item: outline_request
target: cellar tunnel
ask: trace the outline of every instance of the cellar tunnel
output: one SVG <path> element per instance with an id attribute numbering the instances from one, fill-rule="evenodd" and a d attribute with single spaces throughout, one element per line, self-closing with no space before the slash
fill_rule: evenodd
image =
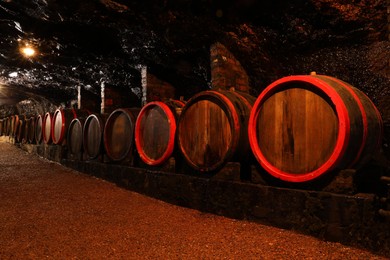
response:
<path id="1" fill-rule="evenodd" d="M 118 0 L 5 0 L 0 2 L 0 113 L 2 141 L 13 143 L 25 150 L 77 170 L 108 180 L 128 189 L 178 205 L 239 219 L 247 219 L 298 230 L 327 239 L 355 244 L 388 254 L 390 250 L 389 235 L 380 228 L 389 226 L 390 210 L 390 11 L 390 0 L 352 0 L 267 1 L 245 0 L 148 0 L 140 1 Z M 46 140 L 42 129 L 42 144 L 27 141 L 9 130 L 11 117 L 18 116 L 30 124 L 39 117 L 54 116 L 59 111 L 67 111 L 62 120 L 79 119 L 68 126 L 79 136 L 89 115 L 96 114 L 94 126 L 120 126 L 108 133 L 110 140 L 101 144 L 91 143 L 100 153 L 98 158 L 71 154 L 74 147 L 82 144 L 68 140 L 65 133 L 51 134 L 61 140 Z M 341 112 L 336 95 L 326 93 L 329 81 L 345 88 L 345 82 L 357 89 L 357 93 L 339 99 L 347 103 L 360 98 L 349 108 L 352 112 L 369 108 L 361 117 L 344 123 L 355 132 L 350 146 L 344 148 L 335 135 L 344 124 L 338 117 Z M 286 179 L 299 182 L 299 170 L 308 168 L 309 188 L 303 183 L 285 183 L 285 179 L 272 176 L 261 177 L 266 168 L 251 151 L 255 145 L 266 145 L 271 162 L 296 171 Z M 327 110 L 323 114 L 309 111 L 312 127 L 323 126 L 321 121 L 335 121 L 324 125 L 334 135 L 313 145 L 307 145 L 309 139 L 297 133 L 302 129 L 293 124 L 302 118 L 300 114 L 284 120 L 295 112 L 304 113 L 310 110 Z M 351 158 L 336 158 L 346 165 L 334 165 L 330 174 L 312 182 L 313 171 L 323 163 L 330 165 L 334 147 Z M 247 140 L 248 128 L 261 125 L 256 120 L 266 123 L 279 112 L 278 118 L 262 134 L 264 142 Z M 291 203 L 291 210 L 305 215 L 293 214 L 284 220 L 281 216 L 290 213 L 265 202 L 256 202 L 261 195 L 280 204 Z M 129 151 L 102 149 L 104 145 L 118 146 L 123 143 L 132 143 L 132 134 L 136 143 L 131 149 L 136 156 L 127 161 Z M 316 100 L 317 104 L 276 107 L 292 97 L 299 101 L 303 92 L 306 99 Z M 254 117 L 250 109 L 262 107 L 258 97 L 271 100 L 267 105 L 272 114 Z M 362 170 L 357 172 L 348 168 L 365 153 L 371 155 Z M 315 158 L 307 167 L 294 166 L 305 159 L 294 157 L 294 153 L 302 157 Z M 161 126 L 177 119 L 176 134 Z M 279 88 L 274 97 L 262 96 L 265 90 L 273 86 Z M 214 130 L 218 138 L 210 137 L 208 127 L 211 121 L 218 125 Z M 314 141 L 323 134 L 305 129 Z M 283 166 L 285 159 L 277 156 L 279 147 L 291 165 Z M 162 167 L 156 157 L 160 155 L 169 160 Z M 142 139 L 143 134 L 156 135 L 156 140 Z M 232 131 L 238 126 L 246 131 L 236 135 Z M 304 150 L 312 147 L 317 151 L 311 156 Z M 167 157 L 162 144 L 169 146 L 170 153 Z M 160 141 L 164 136 L 176 141 Z M 269 138 L 269 131 L 275 131 L 274 138 Z M 199 143 L 200 139 L 208 139 L 209 143 Z M 109 158 L 110 151 L 119 158 Z M 156 120 L 148 120 L 149 112 Z M 328 152 L 320 151 L 327 144 Z M 305 82 L 302 87 L 298 83 L 301 79 Z M 148 145 L 143 152 L 135 152 Z M 280 138 L 280 143 L 269 141 Z M 229 110 L 238 110 L 238 116 Z M 276 131 L 279 122 L 282 130 Z"/>

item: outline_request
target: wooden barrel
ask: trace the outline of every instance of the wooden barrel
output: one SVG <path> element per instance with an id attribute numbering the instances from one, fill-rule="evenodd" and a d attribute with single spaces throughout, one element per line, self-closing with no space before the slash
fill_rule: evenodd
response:
<path id="1" fill-rule="evenodd" d="M 136 108 L 121 108 L 113 111 L 108 118 L 105 125 L 103 137 L 104 143 L 105 151 L 107 155 L 111 160 L 116 161 L 129 160 L 129 161 L 133 160 L 134 154 L 134 130 L 136 119 L 140 109 Z"/>
<path id="2" fill-rule="evenodd" d="M 107 121 L 108 115 L 103 113 L 102 115 L 96 114 L 91 114 L 86 118 L 83 130 L 83 147 L 86 155 L 88 159 L 94 159 L 98 157 L 102 152 L 104 148 L 103 141 L 103 135 L 106 119 Z"/>
<path id="3" fill-rule="evenodd" d="M 25 120 L 23 128 L 24 126 L 24 133 L 22 139 L 24 143 L 28 143 L 28 138 L 29 124 L 30 118 L 26 117 Z"/>
<path id="4" fill-rule="evenodd" d="M 15 115 L 15 119 L 14 134 L 15 139 L 17 142 L 21 142 L 23 140 L 21 140 L 23 136 L 20 136 L 21 131 L 24 135 L 24 127 L 22 130 L 21 125 L 25 126 L 24 125 L 25 116 L 23 115 Z"/>
<path id="5" fill-rule="evenodd" d="M 43 134 L 44 118 L 42 115 L 37 115 L 35 125 L 35 140 L 36 144 L 38 144 L 42 143 L 43 138 Z"/>
<path id="6" fill-rule="evenodd" d="M 45 144 L 49 144 L 52 143 L 52 134 L 51 136 L 52 123 L 53 113 L 47 112 L 46 112 L 43 118 L 43 122 L 42 129 L 43 140 Z"/>
<path id="7" fill-rule="evenodd" d="M 83 138 L 83 131 L 84 119 L 82 118 L 75 118 L 70 122 L 67 135 L 67 144 L 69 152 L 72 156 L 78 157 L 82 157 L 81 156 L 83 149 L 82 150 L 83 144 L 82 146 Z"/>
<path id="8" fill-rule="evenodd" d="M 52 123 L 51 136 L 52 134 L 52 140 L 54 144 L 61 144 L 64 140 L 66 136 L 70 122 L 75 118 L 77 118 L 76 110 L 72 109 L 57 109 L 54 113 Z"/>
<path id="9" fill-rule="evenodd" d="M 0 119 L 0 135 L 1 137 L 4 133 L 3 134 L 5 120 L 4 119 Z"/>
<path id="10" fill-rule="evenodd" d="M 29 134 L 30 128 L 29 130 L 30 126 L 31 116 L 24 116 L 24 122 L 23 126 L 24 130 L 22 138 L 22 142 L 25 143 L 30 143 L 29 140 L 28 136 Z"/>
<path id="11" fill-rule="evenodd" d="M 21 117 L 19 117 L 19 118 L 16 131 L 15 134 L 15 141 L 22 144 L 25 133 L 25 125 L 26 119 L 25 121 L 25 116 Z"/>
<path id="12" fill-rule="evenodd" d="M 32 116 L 28 119 L 26 131 L 27 132 L 26 137 L 27 142 L 31 144 L 35 143 L 35 139 L 36 123 L 36 117 Z"/>
<path id="13" fill-rule="evenodd" d="M 70 123 L 73 119 L 78 117 L 81 118 L 86 116 L 90 113 L 86 110 L 72 109 L 57 109 L 54 113 L 52 123 L 52 127 L 51 131 L 53 143 L 56 144 L 62 144 L 66 139 L 67 134 Z"/>
<path id="14" fill-rule="evenodd" d="M 3 135 L 1 136 L 5 135 L 6 123 L 7 118 L 6 120 L 6 118 L 2 118 L 1 121 L 1 130 L 0 135 Z"/>
<path id="15" fill-rule="evenodd" d="M 268 173 L 277 178 L 289 182 L 304 182 L 314 180 L 334 170 L 354 167 L 358 167 L 368 161 L 370 156 L 378 147 L 381 141 L 382 133 L 382 121 L 379 112 L 367 96 L 357 89 L 346 83 L 333 77 L 318 75 L 308 76 L 291 76 L 280 79 L 268 86 L 257 99 L 251 114 L 248 133 L 252 150 L 257 160 Z"/>
<path id="16" fill-rule="evenodd" d="M 7 131 L 9 136 L 12 137 L 14 134 L 15 117 L 14 115 L 10 115 L 12 116 L 9 116 L 8 129 Z"/>
<path id="17" fill-rule="evenodd" d="M 249 143 L 247 133 L 247 125 L 251 109 L 254 102 L 255 98 L 247 94 L 233 91 L 204 91 L 192 97 L 184 107 L 182 111 L 178 122 L 177 137 L 178 145 L 180 150 L 188 164 L 193 168 L 199 171 L 206 172 L 213 172 L 219 170 L 229 161 L 244 161 L 250 152 Z"/>
<path id="18" fill-rule="evenodd" d="M 143 162 L 149 165 L 161 165 L 171 157 L 175 147 L 175 139 L 177 120 L 176 108 L 180 108 L 184 107 L 185 103 L 180 101 L 168 102 L 155 101 L 147 104 L 143 107 L 138 116 L 135 127 L 135 142 L 138 153 Z"/>
<path id="19" fill-rule="evenodd" d="M 19 127 L 19 119 L 20 121 L 19 115 L 13 115 L 11 125 L 11 136 L 15 138 L 17 134 Z"/>
<path id="20" fill-rule="evenodd" d="M 9 121 L 10 123 L 9 117 L 7 117 L 3 120 L 5 120 L 4 125 L 4 129 L 3 131 L 5 136 L 9 136 Z"/>

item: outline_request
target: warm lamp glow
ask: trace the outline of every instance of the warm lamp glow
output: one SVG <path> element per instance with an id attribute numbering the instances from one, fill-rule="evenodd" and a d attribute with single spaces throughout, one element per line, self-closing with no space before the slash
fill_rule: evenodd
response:
<path id="1" fill-rule="evenodd" d="M 23 55 L 27 57 L 31 57 L 35 55 L 36 53 L 36 52 L 32 47 L 28 46 L 21 48 L 20 50 Z"/>

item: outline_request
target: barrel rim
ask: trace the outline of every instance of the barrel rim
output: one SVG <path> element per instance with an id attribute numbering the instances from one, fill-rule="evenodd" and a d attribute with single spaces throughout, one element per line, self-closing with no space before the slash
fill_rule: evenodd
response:
<path id="1" fill-rule="evenodd" d="M 193 162 L 183 150 L 182 143 L 180 136 L 180 123 L 183 119 L 186 112 L 192 105 L 200 100 L 204 97 L 210 97 L 217 101 L 217 103 L 224 105 L 221 108 L 225 113 L 229 120 L 232 132 L 240 133 L 241 129 L 238 115 L 234 105 L 223 93 L 231 93 L 235 94 L 235 91 L 215 90 L 207 90 L 199 93 L 192 97 L 184 106 L 179 119 L 178 126 L 178 135 L 177 140 L 180 152 L 184 157 L 185 159 L 193 168 L 202 172 L 211 172 L 216 171 L 223 167 L 224 164 L 233 157 L 235 151 L 238 145 L 239 138 L 240 134 L 232 135 L 232 140 L 228 150 L 225 155 L 226 161 L 221 160 L 217 163 L 211 166 L 201 167 Z"/>
<path id="2" fill-rule="evenodd" d="M 364 149 L 368 136 L 368 128 L 367 124 L 368 120 L 367 118 L 367 114 L 362 103 L 362 102 L 355 91 L 352 86 L 351 86 L 347 83 L 339 79 L 332 77 L 324 75 L 317 76 L 319 77 L 323 77 L 332 81 L 344 87 L 352 96 L 357 103 L 358 106 L 362 117 L 363 129 L 363 133 L 362 137 L 361 144 L 355 158 L 351 162 L 348 167 L 349 168 L 356 164 L 358 161 Z"/>
<path id="3" fill-rule="evenodd" d="M 338 92 L 320 79 L 309 75 L 295 75 L 284 77 L 272 83 L 260 94 L 255 103 L 252 110 L 249 121 L 248 133 L 250 146 L 254 155 L 257 160 L 268 173 L 277 178 L 285 181 L 294 182 L 305 182 L 313 180 L 322 175 L 334 169 L 338 164 L 344 155 L 348 141 L 349 141 L 350 131 L 349 123 L 350 121 L 347 109 Z M 333 152 L 325 163 L 311 172 L 299 174 L 286 172 L 279 169 L 272 165 L 266 158 L 258 145 L 257 130 L 257 122 L 261 106 L 265 101 L 268 98 L 277 91 L 281 89 L 292 82 L 301 82 L 308 83 L 328 96 L 333 103 L 339 120 L 337 141 Z"/>
<path id="4" fill-rule="evenodd" d="M 140 157 L 146 164 L 154 166 L 160 165 L 168 159 L 172 154 L 174 150 L 175 142 L 176 126 L 177 128 L 175 115 L 172 111 L 168 105 L 163 102 L 159 101 L 155 101 L 147 104 L 142 108 L 137 118 L 135 126 L 135 142 L 138 154 L 140 155 Z M 146 112 L 154 107 L 160 107 L 164 112 L 167 117 L 168 122 L 170 126 L 169 133 L 169 139 L 168 144 L 163 154 L 160 158 L 156 159 L 152 159 L 145 153 L 141 144 L 143 140 L 141 136 L 141 121 Z"/>

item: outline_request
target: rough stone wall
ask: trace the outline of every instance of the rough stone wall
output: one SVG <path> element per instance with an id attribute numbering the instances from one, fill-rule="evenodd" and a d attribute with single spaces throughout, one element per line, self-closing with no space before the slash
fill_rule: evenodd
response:
<path id="1" fill-rule="evenodd" d="M 234 88 L 237 90 L 244 92 L 249 93 L 249 77 L 244 69 L 241 64 L 227 48 L 220 43 L 216 43 L 211 46 L 210 51 L 211 75 L 211 85 L 213 89 L 227 89 Z"/>

